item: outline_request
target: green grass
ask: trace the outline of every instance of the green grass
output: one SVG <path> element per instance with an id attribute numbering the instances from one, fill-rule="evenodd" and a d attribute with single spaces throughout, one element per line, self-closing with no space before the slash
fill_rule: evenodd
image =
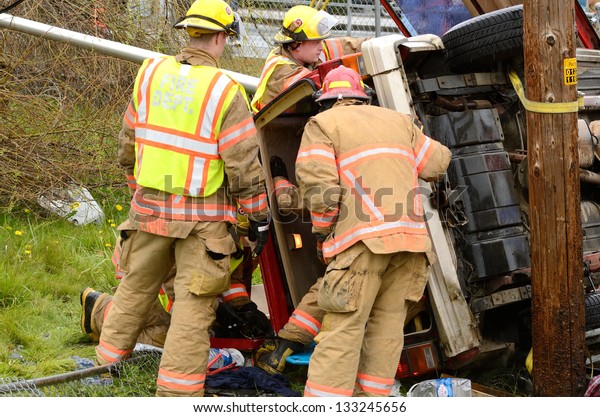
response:
<path id="1" fill-rule="evenodd" d="M 71 356 L 93 358 L 94 343 L 82 333 L 79 325 L 81 309 L 79 298 L 80 291 L 87 286 L 92 286 L 99 290 L 108 291 L 116 284 L 111 258 L 117 234 L 116 226 L 126 218 L 128 197 L 125 193 L 111 191 L 112 196 L 98 199 L 105 213 L 103 223 L 75 226 L 64 219 L 56 217 L 43 218 L 28 209 L 18 209 L 0 214 L 0 266 L 0 326 L 3 330 L 0 334 L 0 376 L 5 377 L 30 379 L 74 370 L 76 365 Z M 116 207 L 117 203 L 124 207 L 120 212 Z"/>

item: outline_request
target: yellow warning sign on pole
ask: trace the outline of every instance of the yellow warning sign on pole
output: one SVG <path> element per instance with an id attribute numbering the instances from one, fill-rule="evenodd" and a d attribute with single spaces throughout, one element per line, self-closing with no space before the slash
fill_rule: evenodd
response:
<path id="1" fill-rule="evenodd" d="M 577 65 L 576 58 L 568 58 L 564 60 L 564 81 L 565 85 L 573 85 L 577 84 Z"/>

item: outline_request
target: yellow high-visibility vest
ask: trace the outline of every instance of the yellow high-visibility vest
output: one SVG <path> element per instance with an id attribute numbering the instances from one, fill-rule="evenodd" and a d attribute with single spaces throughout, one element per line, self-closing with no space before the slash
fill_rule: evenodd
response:
<path id="1" fill-rule="evenodd" d="M 224 165 L 219 154 L 219 142 L 227 139 L 219 137 L 223 116 L 241 86 L 217 68 L 208 66 L 194 66 L 178 63 L 173 56 L 145 60 L 136 79 L 133 93 L 136 163 L 133 170 L 138 186 L 148 187 L 177 195 L 204 197 L 214 194 L 224 181 Z"/>

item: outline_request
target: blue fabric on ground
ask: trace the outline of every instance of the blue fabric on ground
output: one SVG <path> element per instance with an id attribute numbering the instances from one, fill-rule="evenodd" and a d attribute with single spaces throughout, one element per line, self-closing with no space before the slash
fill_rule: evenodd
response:
<path id="1" fill-rule="evenodd" d="M 287 379 L 282 374 L 271 375 L 259 368 L 253 367 L 242 367 L 228 370 L 211 375 L 207 375 L 205 384 L 212 388 L 241 389 L 257 389 L 275 393 L 285 397 L 299 397 L 300 393 L 289 388 Z"/>

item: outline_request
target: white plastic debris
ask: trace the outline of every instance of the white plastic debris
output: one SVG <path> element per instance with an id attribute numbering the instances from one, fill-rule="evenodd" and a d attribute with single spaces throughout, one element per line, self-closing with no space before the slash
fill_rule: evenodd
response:
<path id="1" fill-rule="evenodd" d="M 92 223 L 100 224 L 104 217 L 103 211 L 87 189 L 80 186 L 75 185 L 64 189 L 51 189 L 38 198 L 38 203 L 46 209 L 60 216 L 65 218 L 76 226 Z"/>

